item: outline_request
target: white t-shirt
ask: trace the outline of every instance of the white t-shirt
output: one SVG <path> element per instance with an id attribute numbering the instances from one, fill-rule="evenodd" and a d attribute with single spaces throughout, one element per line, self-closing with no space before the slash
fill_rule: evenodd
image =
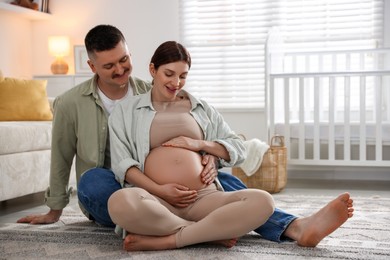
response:
<path id="1" fill-rule="evenodd" d="M 117 103 L 125 99 L 130 96 L 133 96 L 133 90 L 128 82 L 128 90 L 124 97 L 120 98 L 122 99 L 113 100 L 109 98 L 103 93 L 99 87 L 97 89 L 99 97 L 101 98 L 103 105 L 109 115 L 110 115 L 113 109 Z"/>

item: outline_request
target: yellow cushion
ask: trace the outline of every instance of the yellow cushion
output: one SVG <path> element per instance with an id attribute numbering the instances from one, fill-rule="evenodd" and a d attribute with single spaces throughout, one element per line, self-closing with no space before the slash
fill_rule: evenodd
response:
<path id="1" fill-rule="evenodd" d="M 13 78 L 7 78 L 0 77 L 0 121 L 47 121 L 52 120 L 53 115 L 52 114 L 47 96 L 46 90 L 47 80 L 25 80 Z"/>

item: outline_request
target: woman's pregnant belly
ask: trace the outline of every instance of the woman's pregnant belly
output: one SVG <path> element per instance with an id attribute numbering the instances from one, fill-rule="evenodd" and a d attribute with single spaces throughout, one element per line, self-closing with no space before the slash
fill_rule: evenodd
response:
<path id="1" fill-rule="evenodd" d="M 202 183 L 200 175 L 203 169 L 203 166 L 201 162 L 201 155 L 195 152 L 186 149 L 173 147 L 158 147 L 151 150 L 145 161 L 144 173 L 151 179 L 160 185 L 174 183 L 183 185 L 193 190 L 198 190 L 207 186 L 206 184 Z"/>

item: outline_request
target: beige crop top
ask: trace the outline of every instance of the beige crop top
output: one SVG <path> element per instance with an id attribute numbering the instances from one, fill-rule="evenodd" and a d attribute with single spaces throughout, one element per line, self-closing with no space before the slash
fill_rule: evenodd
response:
<path id="1" fill-rule="evenodd" d="M 189 100 L 184 98 L 183 100 L 172 102 L 152 102 L 153 106 L 157 112 L 155 116 L 151 125 L 150 134 L 150 148 L 152 149 L 159 146 L 163 143 L 175 137 L 182 136 L 189 137 L 193 139 L 203 139 L 203 133 L 200 127 L 195 120 L 190 114 L 191 104 Z"/>

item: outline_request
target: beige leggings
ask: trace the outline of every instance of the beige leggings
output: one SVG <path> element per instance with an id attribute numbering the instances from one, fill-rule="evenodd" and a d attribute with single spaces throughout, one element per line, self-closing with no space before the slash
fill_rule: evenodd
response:
<path id="1" fill-rule="evenodd" d="M 110 198 L 108 202 L 108 209 L 113 222 L 123 228 L 130 233 L 153 236 L 167 236 L 175 233 L 177 248 L 199 243 L 227 239 L 238 238 L 253 230 L 266 222 L 273 212 L 274 208 L 274 204 L 272 196 L 268 193 L 257 189 L 248 189 L 231 192 L 225 192 L 217 190 L 214 183 L 206 188 L 198 191 L 198 199 L 192 204 L 185 208 L 176 208 L 163 200 L 152 195 L 144 189 L 138 188 L 124 188 L 114 193 Z"/>

